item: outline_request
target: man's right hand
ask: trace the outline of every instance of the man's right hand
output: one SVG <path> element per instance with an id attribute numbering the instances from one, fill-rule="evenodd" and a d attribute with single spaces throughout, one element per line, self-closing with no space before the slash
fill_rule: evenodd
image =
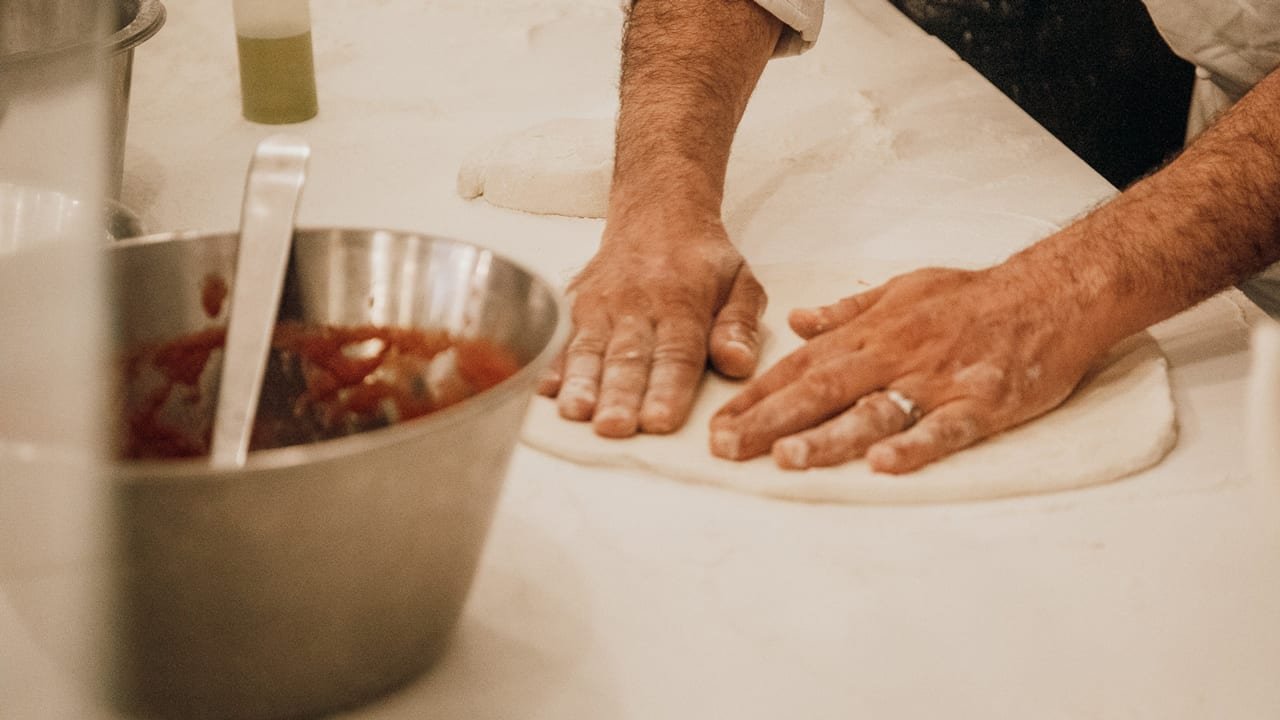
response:
<path id="1" fill-rule="evenodd" d="M 639 432 L 670 433 L 686 422 L 709 355 L 711 367 L 732 378 L 747 378 L 757 366 L 760 344 L 759 320 L 766 306 L 766 294 L 730 241 L 719 218 L 682 219 L 674 223 L 670 216 L 619 223 L 611 218 L 596 255 L 569 286 L 574 328 L 566 349 L 540 381 L 539 393 L 556 398 L 562 418 L 592 422 L 597 435 L 622 439 Z"/>
<path id="2" fill-rule="evenodd" d="M 591 421 L 598 435 L 620 438 L 640 433 L 671 433 L 686 422 L 701 378 L 708 364 L 731 378 L 747 377 L 754 371 L 760 351 L 759 321 L 766 303 L 765 294 L 725 232 L 719 216 L 732 137 L 755 84 L 782 34 L 782 22 L 750 0 L 691 2 L 684 0 L 635 0 L 624 33 L 616 150 L 607 221 L 599 251 L 569 287 L 574 330 L 566 350 L 539 384 L 541 394 L 557 397 L 560 414 L 568 420 Z"/>

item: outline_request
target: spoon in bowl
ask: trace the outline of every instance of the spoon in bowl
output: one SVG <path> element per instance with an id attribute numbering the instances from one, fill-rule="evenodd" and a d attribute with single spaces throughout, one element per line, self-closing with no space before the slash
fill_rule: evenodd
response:
<path id="1" fill-rule="evenodd" d="M 290 253 L 297 207 L 305 179 L 311 149 L 303 139 L 286 135 L 273 135 L 260 142 L 251 161 L 245 187 L 235 273 L 212 438 L 210 460 L 213 465 L 236 467 L 245 465 Z"/>

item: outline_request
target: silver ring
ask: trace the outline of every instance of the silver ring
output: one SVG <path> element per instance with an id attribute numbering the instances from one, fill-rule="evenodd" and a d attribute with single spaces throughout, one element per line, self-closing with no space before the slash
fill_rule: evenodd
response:
<path id="1" fill-rule="evenodd" d="M 923 414 L 921 408 L 913 401 L 897 390 L 893 389 L 888 389 L 885 393 L 886 397 L 898 407 L 903 412 L 907 419 L 907 427 L 910 427 L 920 420 Z"/>

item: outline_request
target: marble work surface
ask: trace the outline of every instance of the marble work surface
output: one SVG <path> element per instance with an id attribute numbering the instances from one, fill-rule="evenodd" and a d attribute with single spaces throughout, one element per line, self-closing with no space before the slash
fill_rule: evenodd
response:
<path id="1" fill-rule="evenodd" d="M 1005 501 L 921 507 L 819 507 L 740 496 L 636 473 L 583 468 L 518 448 L 476 584 L 450 651 L 433 671 L 345 718 L 1018 718 L 1280 718 L 1280 484 L 1247 475 L 1242 431 L 1248 325 L 1255 313 L 1230 293 L 1155 328 L 1170 363 L 1181 428 L 1178 446 L 1160 466 L 1123 481 L 1079 492 Z M 832 0 L 823 39 L 812 53 L 769 66 L 730 169 L 725 222 L 750 261 L 942 258 L 992 262 L 1052 231 L 1115 190 L 965 65 L 880 0 Z M 531 216 L 456 197 L 453 177 L 462 158 L 489 138 L 556 117 L 608 117 L 614 112 L 621 13 L 613 0 L 312 0 L 321 115 L 292 129 L 313 143 L 313 158 L 300 224 L 411 228 L 480 241 L 560 281 L 591 256 L 601 221 Z M 152 230 L 234 227 L 250 149 L 272 130 L 240 119 L 230 2 L 187 0 L 169 3 L 170 23 L 137 52 L 123 198 Z M 0 611 L 0 626 L 41 628 L 48 584 L 15 583 Z"/>

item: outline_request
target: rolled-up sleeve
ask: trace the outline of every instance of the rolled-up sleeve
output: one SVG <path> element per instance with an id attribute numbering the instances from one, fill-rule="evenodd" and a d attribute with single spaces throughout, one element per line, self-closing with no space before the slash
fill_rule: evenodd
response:
<path id="1" fill-rule="evenodd" d="M 1177 54 L 1207 71 L 1212 81 L 1228 94 L 1233 101 L 1239 99 L 1254 85 L 1280 65 L 1280 3 L 1275 0 L 1145 0 L 1149 12 L 1162 35 Z"/>
<path id="2" fill-rule="evenodd" d="M 775 56 L 795 55 L 810 48 L 817 40 L 822 24 L 824 9 L 824 0 L 755 0 L 759 5 L 783 22 L 787 27 L 775 51 Z"/>
<path id="3" fill-rule="evenodd" d="M 798 54 L 810 48 L 817 40 L 822 24 L 825 0 L 754 0 L 757 4 L 783 22 L 786 28 L 775 50 L 775 57 L 785 56 Z M 621 0 L 624 11 L 629 11 L 633 0 Z"/>
<path id="4" fill-rule="evenodd" d="M 1192 118 L 1202 128 L 1227 105 L 1236 101 L 1264 77 L 1280 68 L 1280 3 L 1275 0 L 1144 0 L 1156 26 L 1176 53 L 1202 69 L 1201 75 L 1213 83 L 1219 92 L 1201 96 L 1207 106 L 1193 113 Z M 1246 295 L 1270 315 L 1280 318 L 1280 262 L 1238 286 Z"/>

